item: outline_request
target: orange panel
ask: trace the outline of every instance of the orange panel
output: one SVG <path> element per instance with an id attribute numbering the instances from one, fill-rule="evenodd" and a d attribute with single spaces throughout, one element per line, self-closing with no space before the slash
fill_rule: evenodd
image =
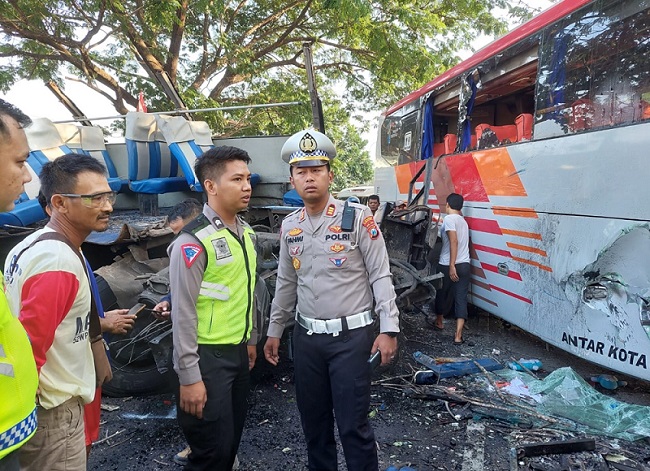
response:
<path id="1" fill-rule="evenodd" d="M 534 253 L 545 257 L 548 255 L 547 254 L 544 250 L 528 246 L 518 244 L 509 242 L 505 244 L 510 248 L 525 251 L 532 253 Z"/>
<path id="2" fill-rule="evenodd" d="M 517 261 L 531 265 L 546 271 L 551 272 L 553 270 L 549 267 L 541 264 L 537 262 L 513 256 L 512 259 Z"/>
<path id="3" fill-rule="evenodd" d="M 506 148 L 496 148 L 494 149 L 473 152 L 473 157 L 487 194 L 493 196 L 528 196 L 519 177 Z"/>
<path id="4" fill-rule="evenodd" d="M 413 176 L 411 170 L 411 165 L 401 165 L 396 167 L 395 166 L 396 177 L 398 186 L 398 190 L 400 194 L 408 194 L 410 182 Z"/>
<path id="5" fill-rule="evenodd" d="M 513 230 L 501 228 L 502 234 L 512 235 L 515 236 L 536 239 L 536 240 L 540 240 L 542 239 L 541 234 L 537 233 L 527 232 L 523 231 Z"/>

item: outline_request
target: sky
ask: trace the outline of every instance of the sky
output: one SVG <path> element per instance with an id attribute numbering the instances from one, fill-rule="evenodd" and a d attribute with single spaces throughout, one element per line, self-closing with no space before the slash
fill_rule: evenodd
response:
<path id="1" fill-rule="evenodd" d="M 14 85 L 8 93 L 4 94 L 0 93 L 0 97 L 20 108 L 24 113 L 33 118 L 46 117 L 54 121 L 68 120 L 72 118 L 71 114 L 45 86 L 41 81 L 33 81 L 21 80 Z M 64 91 L 90 118 L 97 117 L 114 116 L 118 114 L 108 100 L 99 94 L 91 90 L 83 84 L 73 80 L 65 80 Z M 377 131 L 377 120 L 382 110 L 377 110 L 370 118 L 370 129 L 361 136 L 369 142 L 366 148 L 374 161 L 376 135 Z M 526 4 L 532 7 L 544 9 L 551 5 L 551 0 L 526 0 Z M 483 36 L 477 38 L 474 44 L 475 51 L 491 42 L 494 38 Z M 471 51 L 464 51 L 459 54 L 464 58 L 471 56 Z M 98 125 L 108 126 L 111 121 L 97 121 Z"/>

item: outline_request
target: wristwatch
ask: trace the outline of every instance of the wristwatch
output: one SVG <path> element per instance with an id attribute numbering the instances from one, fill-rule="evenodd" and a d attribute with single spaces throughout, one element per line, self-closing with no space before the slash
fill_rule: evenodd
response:
<path id="1" fill-rule="evenodd" d="M 387 335 L 392 338 L 396 338 L 398 336 L 398 332 L 383 332 L 381 333 Z"/>

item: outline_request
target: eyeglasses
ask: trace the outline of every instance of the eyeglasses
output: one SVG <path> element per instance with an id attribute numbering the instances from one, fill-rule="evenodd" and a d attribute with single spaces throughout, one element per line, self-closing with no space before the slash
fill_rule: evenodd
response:
<path id="1" fill-rule="evenodd" d="M 100 208 L 104 206 L 107 202 L 112 206 L 115 202 L 117 197 L 117 193 L 113 191 L 99 193 L 87 195 L 75 194 L 59 194 L 62 196 L 70 198 L 79 198 L 83 205 L 89 208 Z"/>

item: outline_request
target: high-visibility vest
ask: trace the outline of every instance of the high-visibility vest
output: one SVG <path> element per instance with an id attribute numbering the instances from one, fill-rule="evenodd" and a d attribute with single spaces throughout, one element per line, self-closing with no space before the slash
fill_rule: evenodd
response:
<path id="1" fill-rule="evenodd" d="M 205 218 L 199 218 L 196 223 L 187 228 L 202 244 L 206 252 L 207 262 L 196 306 L 198 319 L 198 344 L 240 344 L 248 341 L 252 330 L 256 265 L 255 234 L 250 227 L 244 226 L 242 238 L 237 237 L 225 227 L 217 229 Z"/>
<path id="2" fill-rule="evenodd" d="M 35 433 L 37 427 L 36 408 L 35 402 L 38 383 L 38 376 L 32 349 L 26 333 L 19 320 L 11 314 L 4 290 L 4 282 L 2 278 L 0 293 L 0 459 L 17 449 Z"/>

